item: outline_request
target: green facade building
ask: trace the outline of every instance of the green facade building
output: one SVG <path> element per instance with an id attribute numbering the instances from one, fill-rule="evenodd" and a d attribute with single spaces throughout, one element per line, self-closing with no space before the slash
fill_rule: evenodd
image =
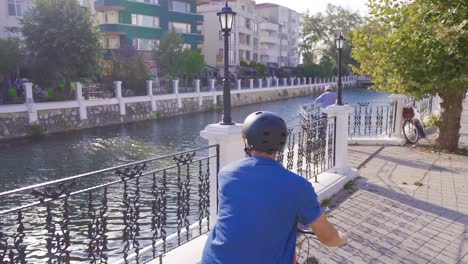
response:
<path id="1" fill-rule="evenodd" d="M 187 48 L 198 50 L 203 42 L 203 37 L 197 27 L 203 23 L 203 16 L 197 15 L 197 1 L 189 0 L 135 0 L 131 1 L 127 0 L 96 0 L 94 5 L 100 25 L 101 30 L 104 34 L 103 45 L 106 49 L 116 49 L 130 45 L 142 51 L 150 51 L 154 45 L 158 42 L 165 32 L 174 31 L 180 34 Z"/>

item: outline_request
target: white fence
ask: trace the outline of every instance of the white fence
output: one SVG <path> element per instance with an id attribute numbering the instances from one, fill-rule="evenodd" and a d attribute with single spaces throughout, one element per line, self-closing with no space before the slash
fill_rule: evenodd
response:
<path id="1" fill-rule="evenodd" d="M 27 112 L 29 123 L 32 124 L 36 123 L 38 119 L 37 111 L 75 108 L 79 108 L 80 117 L 81 121 L 87 119 L 87 107 L 109 105 L 119 105 L 120 115 L 126 116 L 126 104 L 131 103 L 146 102 L 150 102 L 152 111 L 154 112 L 158 111 L 156 102 L 163 100 L 176 100 L 178 108 L 182 108 L 182 99 L 187 98 L 198 98 L 199 107 L 203 106 L 203 97 L 212 97 L 213 103 L 217 105 L 217 96 L 222 95 L 222 91 L 217 91 L 215 85 L 215 81 L 210 81 L 210 91 L 204 92 L 200 91 L 200 80 L 195 80 L 195 92 L 189 93 L 179 93 L 179 80 L 173 80 L 173 94 L 161 94 L 157 95 L 153 94 L 153 81 L 150 80 L 146 82 L 147 95 L 143 96 L 125 97 L 122 96 L 122 81 L 114 81 L 115 98 L 99 99 L 92 99 L 86 100 L 83 96 L 83 86 L 79 83 L 76 84 L 76 95 L 75 100 L 51 102 L 44 102 L 38 103 L 34 101 L 32 89 L 33 83 L 25 83 L 25 104 L 0 105 L 0 114 L 7 113 L 16 113 Z M 257 87 L 254 87 L 254 79 L 250 79 L 250 89 L 242 89 L 240 81 L 237 81 L 236 87 L 231 87 L 231 94 L 251 93 L 254 92 L 304 88 L 309 87 L 313 90 L 318 89 L 322 89 L 328 85 L 336 86 L 337 78 L 304 78 L 292 77 L 290 78 L 267 78 L 265 82 L 261 81 L 257 81 Z M 345 76 L 342 80 L 344 86 L 356 84 L 357 76 Z M 266 87 L 262 86 L 264 82 Z"/>

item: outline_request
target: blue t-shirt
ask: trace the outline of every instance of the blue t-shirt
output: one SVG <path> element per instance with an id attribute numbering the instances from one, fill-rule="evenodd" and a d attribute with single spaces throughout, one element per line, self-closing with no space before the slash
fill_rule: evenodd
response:
<path id="1" fill-rule="evenodd" d="M 251 157 L 231 164 L 222 169 L 219 174 L 219 213 L 217 222 L 210 233 L 203 252 L 202 264 L 270 264 L 277 263 L 292 264 L 294 259 L 296 240 L 296 228 L 298 223 L 309 225 L 318 219 L 322 213 L 316 194 L 311 184 L 304 178 L 286 169 L 279 163 L 272 159 L 260 157 Z"/>

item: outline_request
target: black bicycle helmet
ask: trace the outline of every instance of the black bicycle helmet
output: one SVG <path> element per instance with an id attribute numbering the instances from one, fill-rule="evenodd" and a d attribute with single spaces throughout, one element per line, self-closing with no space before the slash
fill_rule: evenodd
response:
<path id="1" fill-rule="evenodd" d="M 244 121 L 242 128 L 242 135 L 247 141 L 249 146 L 246 148 L 249 150 L 254 150 L 262 152 L 274 152 L 281 151 L 284 149 L 288 135 L 287 125 L 283 119 L 274 113 L 266 111 L 260 111 L 250 114 Z"/>

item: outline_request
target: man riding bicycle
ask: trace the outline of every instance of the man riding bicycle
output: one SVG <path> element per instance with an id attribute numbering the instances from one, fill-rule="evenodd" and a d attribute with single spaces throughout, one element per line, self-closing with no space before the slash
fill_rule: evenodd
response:
<path id="1" fill-rule="evenodd" d="M 321 209 L 315 192 L 311 183 L 304 178 L 284 168 L 276 159 L 277 152 L 282 151 L 285 146 L 288 134 L 288 130 L 285 121 L 274 113 L 264 111 L 252 113 L 245 119 L 242 129 L 246 152 L 250 157 L 233 163 L 223 168 L 219 174 L 219 208 L 218 219 L 211 232 L 205 246 L 201 264 L 264 264 L 279 263 L 290 264 L 294 263 L 297 229 L 298 224 L 310 226 L 317 236 L 320 242 L 328 246 L 343 246 L 348 242 L 345 235 L 337 231 L 327 219 Z"/>

